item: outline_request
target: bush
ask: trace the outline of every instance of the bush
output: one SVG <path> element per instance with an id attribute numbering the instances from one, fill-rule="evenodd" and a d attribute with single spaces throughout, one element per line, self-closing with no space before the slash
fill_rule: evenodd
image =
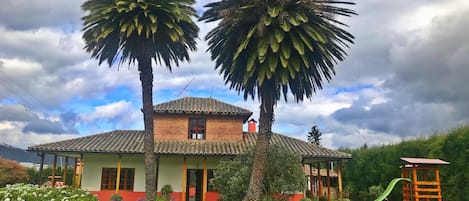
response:
<path id="1" fill-rule="evenodd" d="M 25 168 L 15 161 L 5 159 L 0 157 L 0 187 L 3 187 L 8 184 L 21 183 L 26 183 L 29 181 L 29 177 L 25 169 Z"/>
<path id="2" fill-rule="evenodd" d="M 123 199 L 123 197 L 121 195 L 117 194 L 113 194 L 111 197 L 110 201 L 122 201 Z"/>
<path id="3" fill-rule="evenodd" d="M 163 186 L 160 191 L 161 191 L 161 195 L 157 195 L 156 197 L 156 201 L 170 201 L 171 199 L 170 195 L 173 191 L 173 189 L 171 185 L 169 184 L 167 184 Z"/>
<path id="4" fill-rule="evenodd" d="M 320 198 L 319 196 L 319 201 L 328 201 L 327 197 L 325 196 L 321 196 Z"/>
<path id="5" fill-rule="evenodd" d="M 301 198 L 300 201 L 312 201 L 310 198 L 304 197 L 305 198 Z"/>
<path id="6" fill-rule="evenodd" d="M 372 199 L 376 199 L 378 197 L 384 192 L 384 188 L 380 185 L 373 185 L 375 186 L 370 186 L 368 189 L 370 196 Z"/>
<path id="7" fill-rule="evenodd" d="M 304 174 L 302 170 L 300 157 L 279 146 L 271 145 L 268 154 L 265 174 L 263 194 L 263 200 L 278 200 L 286 196 L 275 196 L 276 193 L 285 192 L 295 192 L 302 191 L 305 185 L 304 178 Z M 249 183 L 254 152 L 252 150 L 238 156 L 232 160 L 224 160 L 220 162 L 215 173 L 215 177 L 210 180 L 211 184 L 217 189 L 220 194 L 220 199 L 226 201 L 235 201 L 242 200 L 246 193 Z"/>
<path id="8" fill-rule="evenodd" d="M 164 185 L 161 189 L 161 193 L 164 195 L 168 195 L 173 192 L 173 189 L 171 185 L 169 184 Z"/>
<path id="9" fill-rule="evenodd" d="M 46 188 L 40 188 L 36 185 L 28 184 L 16 184 L 12 185 L 8 185 L 4 188 L 0 188 L 0 200 L 5 201 L 41 201 L 47 201 L 54 200 L 61 201 L 59 200 L 80 201 L 99 201 L 96 197 L 90 193 L 86 191 L 78 189 L 68 189 Z"/>

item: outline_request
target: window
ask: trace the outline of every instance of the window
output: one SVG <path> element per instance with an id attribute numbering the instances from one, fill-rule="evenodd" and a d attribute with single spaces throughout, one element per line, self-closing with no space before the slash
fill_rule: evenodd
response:
<path id="1" fill-rule="evenodd" d="M 117 168 L 102 168 L 102 173 L 101 190 L 116 190 L 116 186 Z M 119 189 L 124 190 L 133 190 L 134 182 L 135 169 L 133 168 L 121 168 L 120 177 Z"/>
<path id="2" fill-rule="evenodd" d="M 188 138 L 191 139 L 205 139 L 206 130 L 205 128 L 205 124 L 206 120 L 203 118 L 190 118 L 189 121 L 189 134 Z"/>

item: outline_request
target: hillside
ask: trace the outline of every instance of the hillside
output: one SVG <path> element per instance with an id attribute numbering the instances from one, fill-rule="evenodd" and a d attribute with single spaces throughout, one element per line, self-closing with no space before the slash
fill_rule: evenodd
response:
<path id="1" fill-rule="evenodd" d="M 450 165 L 441 167 L 441 175 L 443 200 L 469 201 L 467 194 L 469 190 L 467 183 L 469 179 L 469 126 L 455 129 L 445 134 L 434 135 L 430 137 L 403 142 L 398 144 L 379 147 L 364 148 L 349 150 L 341 150 L 352 154 L 353 159 L 347 163 L 343 171 L 344 177 L 344 184 L 349 190 L 351 198 L 358 201 L 367 199 L 369 187 L 379 185 L 384 188 L 393 178 L 400 177 L 400 169 L 399 167 L 402 163 L 399 157 L 414 157 L 437 158 L 450 162 Z M 401 195 L 400 188 L 396 188 L 389 200 L 402 200 Z"/>
<path id="2" fill-rule="evenodd" d="M 0 144 L 0 157 L 1 157 L 19 162 L 21 162 L 40 163 L 40 157 L 34 152 L 28 152 L 22 149 L 8 145 L 9 144 Z M 45 160 L 45 164 L 52 164 L 52 160 L 53 161 L 51 156 L 47 156 Z"/>

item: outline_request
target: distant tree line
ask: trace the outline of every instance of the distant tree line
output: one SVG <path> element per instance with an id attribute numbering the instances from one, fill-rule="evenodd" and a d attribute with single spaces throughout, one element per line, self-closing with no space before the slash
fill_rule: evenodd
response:
<path id="1" fill-rule="evenodd" d="M 376 187 L 385 187 L 393 178 L 400 177 L 401 173 L 400 168 L 401 162 L 399 157 L 411 157 L 438 158 L 450 162 L 450 165 L 440 167 L 441 187 L 442 188 L 443 200 L 468 200 L 469 187 L 468 183 L 469 179 L 469 126 L 455 129 L 445 134 L 435 135 L 425 138 L 407 141 L 397 144 L 378 147 L 373 147 L 354 149 L 346 149 L 340 150 L 352 154 L 353 159 L 347 163 L 343 171 L 344 182 L 346 190 L 350 193 L 350 197 L 352 201 L 373 200 L 370 189 L 376 189 Z M 393 192 L 388 200 L 402 200 L 401 188 L 397 187 Z"/>

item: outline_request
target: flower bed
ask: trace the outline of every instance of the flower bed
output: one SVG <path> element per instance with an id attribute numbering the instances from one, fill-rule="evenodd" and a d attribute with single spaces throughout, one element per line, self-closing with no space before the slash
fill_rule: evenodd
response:
<path id="1" fill-rule="evenodd" d="M 0 189 L 0 200 L 5 201 L 99 201 L 96 197 L 90 193 L 86 191 L 78 189 L 66 188 L 39 188 L 39 186 L 30 184 L 12 184 Z"/>

